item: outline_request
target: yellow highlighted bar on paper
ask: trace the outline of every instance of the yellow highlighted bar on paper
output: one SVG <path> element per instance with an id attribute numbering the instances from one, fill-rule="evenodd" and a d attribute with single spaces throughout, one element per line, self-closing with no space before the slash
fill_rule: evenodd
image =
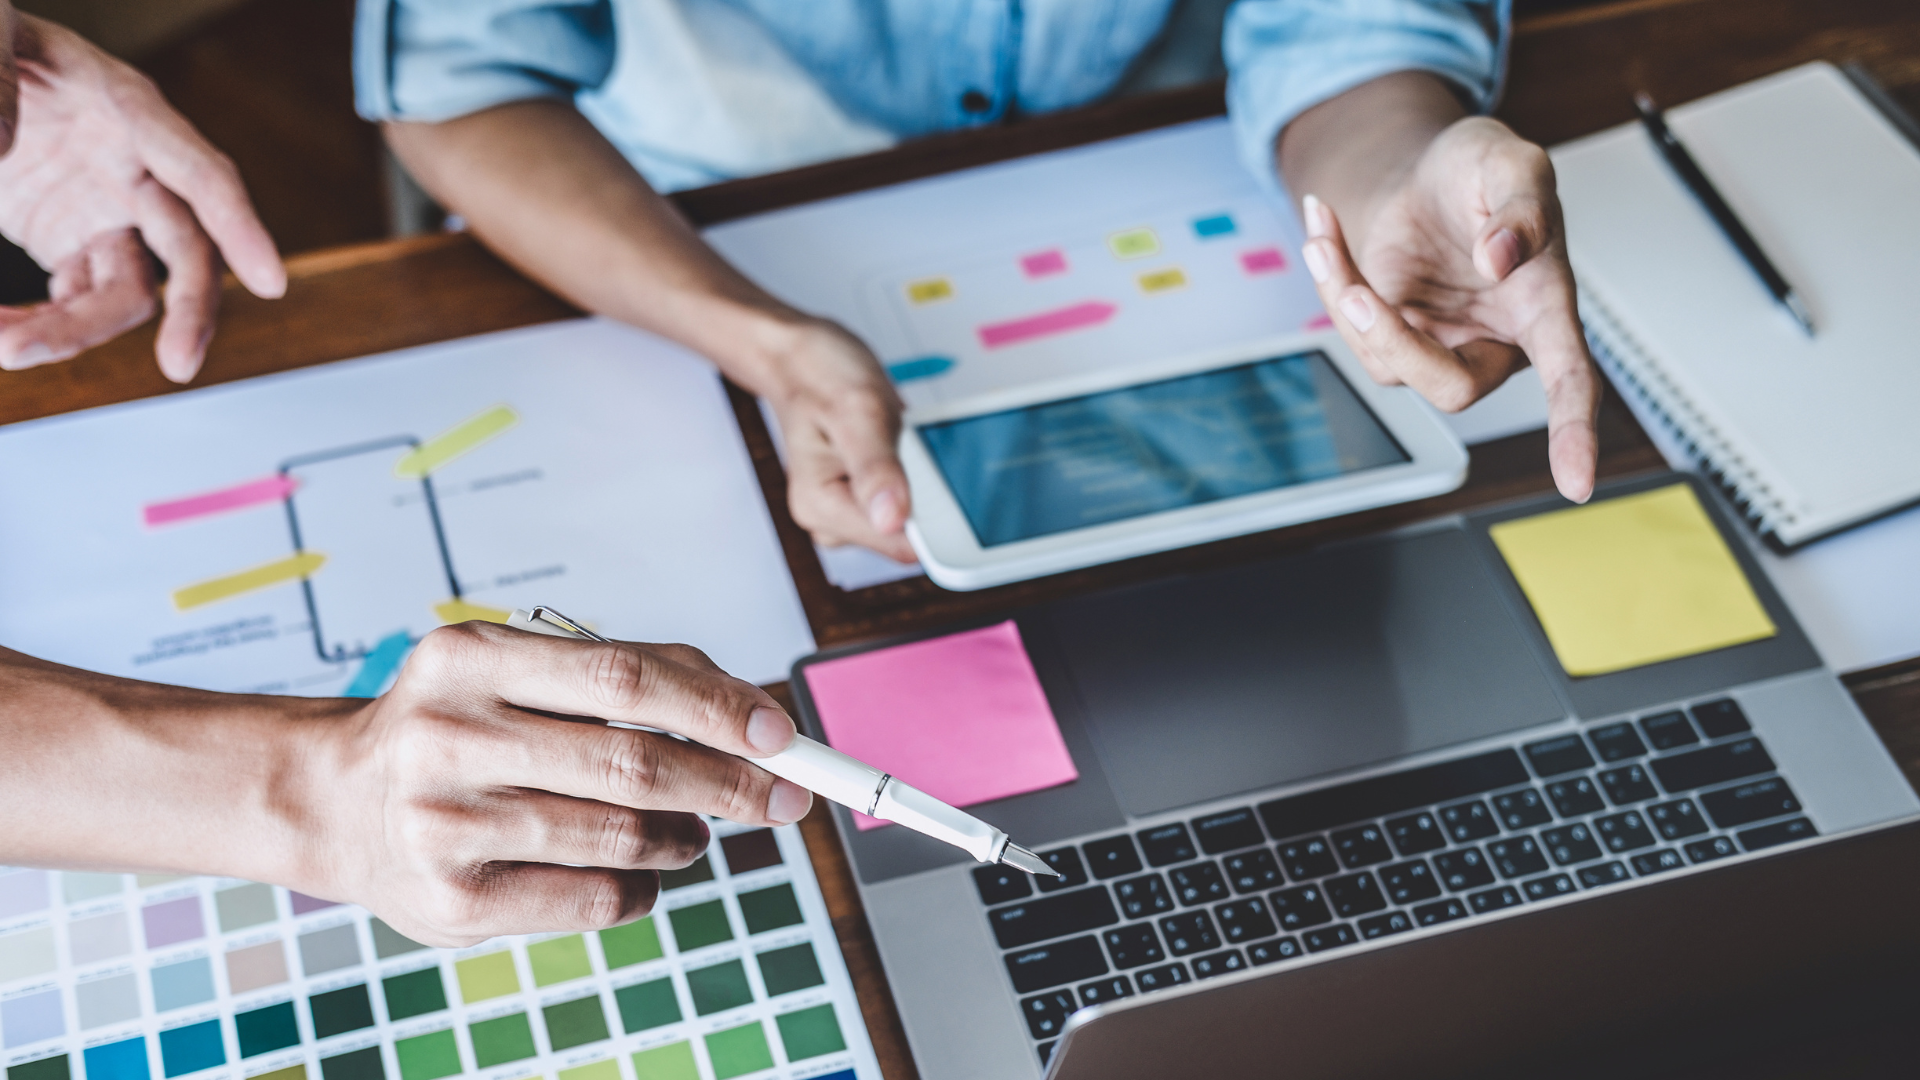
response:
<path id="1" fill-rule="evenodd" d="M 916 305 L 948 299 L 954 295 L 953 286 L 947 278 L 941 277 L 914 281 L 907 284 L 906 289 L 910 300 Z"/>
<path id="2" fill-rule="evenodd" d="M 415 448 L 400 459 L 394 470 L 396 475 L 404 479 L 420 479 L 513 426 L 519 419 L 516 413 L 507 405 L 498 405 L 467 420 Z"/>
<path id="3" fill-rule="evenodd" d="M 1171 267 L 1166 269 L 1140 274 L 1137 279 L 1140 287 L 1144 292 L 1151 293 L 1180 288 L 1187 284 L 1187 280 L 1182 270 L 1177 267 Z"/>
<path id="4" fill-rule="evenodd" d="M 1108 237 L 1109 247 L 1115 257 L 1122 259 L 1140 258 L 1160 252 L 1160 244 L 1154 230 L 1149 227 L 1141 227 L 1113 234 Z"/>
<path id="5" fill-rule="evenodd" d="M 445 624 L 453 624 L 468 621 L 483 621 L 504 624 L 510 619 L 511 613 L 507 611 L 472 603 L 462 599 L 450 599 L 434 606 L 434 614 Z"/>
<path id="6" fill-rule="evenodd" d="M 173 592 L 172 599 L 177 610 L 184 611 L 241 594 L 309 576 L 327 561 L 326 555 L 315 552 L 304 552 L 293 556 L 236 573 L 186 586 Z"/>

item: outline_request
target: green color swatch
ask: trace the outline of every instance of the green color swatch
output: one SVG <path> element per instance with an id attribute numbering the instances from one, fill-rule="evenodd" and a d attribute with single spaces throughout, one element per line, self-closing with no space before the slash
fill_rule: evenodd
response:
<path id="1" fill-rule="evenodd" d="M 703 1016 L 751 1003 L 754 998 L 741 961 L 736 959 L 720 964 L 687 971 L 686 976 L 696 1013 Z"/>
<path id="2" fill-rule="evenodd" d="M 484 1069 L 498 1064 L 532 1057 L 536 1050 L 527 1014 L 517 1013 L 473 1024 L 469 1028 L 477 1068 Z"/>
<path id="3" fill-rule="evenodd" d="M 790 884 L 782 884 L 774 887 L 740 894 L 738 899 L 749 934 L 757 934 L 770 930 L 801 923 L 803 919 L 796 896 Z"/>
<path id="4" fill-rule="evenodd" d="M 527 948 L 535 985 L 541 987 L 591 975 L 592 969 L 583 937 L 577 934 L 529 944 Z"/>
<path id="5" fill-rule="evenodd" d="M 798 1061 L 846 1049 L 846 1045 L 831 1002 L 778 1016 L 776 1021 L 789 1061 Z"/>
<path id="6" fill-rule="evenodd" d="M 307 1070 L 305 1064 L 300 1064 L 259 1074 L 249 1078 L 249 1080 L 307 1080 Z M 324 1074 L 326 1080 L 335 1080 L 330 1075 Z M 376 1060 L 378 1051 L 375 1047 Z"/>
<path id="7" fill-rule="evenodd" d="M 71 1072 L 68 1055 L 63 1054 L 8 1067 L 6 1071 L 7 1080 L 70 1080 Z M 691 1064 L 692 1060 L 689 1052 L 687 1063 Z"/>
<path id="8" fill-rule="evenodd" d="M 609 1032 L 599 995 L 595 994 L 585 997 L 544 1007 L 543 1013 L 552 1049 L 556 1052 L 608 1038 Z"/>
<path id="9" fill-rule="evenodd" d="M 683 1016 L 670 978 L 656 980 L 616 989 L 614 995 L 625 1033 L 633 1033 L 680 1021 Z"/>
<path id="10" fill-rule="evenodd" d="M 769 996 L 775 996 L 810 987 L 821 985 L 825 981 L 810 941 L 762 953 L 757 958 L 764 985 Z"/>
<path id="11" fill-rule="evenodd" d="M 716 899 L 706 902 L 672 910 L 669 914 L 677 947 L 684 953 L 712 944 L 732 939 L 733 933 L 722 900 Z"/>
<path id="12" fill-rule="evenodd" d="M 448 1004 L 440 971 L 436 966 L 409 973 L 388 977 L 382 981 L 390 1020 L 397 1021 L 446 1008 Z"/>
<path id="13" fill-rule="evenodd" d="M 249 884 L 216 892 L 214 898 L 221 931 L 230 932 L 273 921 L 279 917 L 272 888 L 263 884 Z"/>
<path id="14" fill-rule="evenodd" d="M 632 1060 L 638 1080 L 702 1080 L 689 1042 L 682 1041 L 632 1054 Z"/>
<path id="15" fill-rule="evenodd" d="M 396 1041 L 395 1046 L 396 1056 L 403 1080 L 434 1080 L 463 1072 L 456 1039 L 453 1030 L 444 1030 Z"/>
<path id="16" fill-rule="evenodd" d="M 469 1004 L 516 992 L 520 989 L 511 952 L 501 951 L 458 961 L 455 966 L 463 1000 Z"/>
<path id="17" fill-rule="evenodd" d="M 379 918 L 372 918 L 370 924 L 375 950 L 377 957 L 383 960 L 391 957 L 425 949 L 427 946 L 408 938 L 394 930 Z"/>
<path id="18" fill-rule="evenodd" d="M 373 1046 L 322 1059 L 320 1065 L 323 1080 L 386 1080 L 379 1047 Z"/>
<path id="19" fill-rule="evenodd" d="M 616 1060 L 609 1059 L 558 1071 L 558 1080 L 620 1080 L 620 1071 Z"/>
<path id="20" fill-rule="evenodd" d="M 723 1080 L 773 1067 L 774 1062 L 761 1023 L 755 1021 L 742 1026 L 724 1030 L 705 1036 L 706 1046 L 718 1080 Z"/>
<path id="21" fill-rule="evenodd" d="M 323 1039 L 330 1036 L 371 1026 L 374 1022 L 367 986 L 360 984 L 312 996 L 310 1002 L 315 1037 Z"/>
<path id="22" fill-rule="evenodd" d="M 661 890 L 665 891 L 714 880 L 715 875 L 710 856 L 704 855 L 688 866 L 678 870 L 660 870 Z"/>
<path id="23" fill-rule="evenodd" d="M 234 1018 L 241 1058 L 247 1058 L 298 1044 L 300 1040 L 293 1002 L 284 1002 L 238 1014 Z"/>
<path id="24" fill-rule="evenodd" d="M 616 969 L 662 957 L 664 953 L 653 918 L 649 917 L 621 926 L 599 931 L 601 946 L 609 969 Z"/>

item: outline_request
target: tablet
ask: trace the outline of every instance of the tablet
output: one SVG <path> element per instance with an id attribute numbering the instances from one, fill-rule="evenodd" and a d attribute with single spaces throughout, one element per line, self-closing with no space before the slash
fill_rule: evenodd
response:
<path id="1" fill-rule="evenodd" d="M 1443 493 L 1465 481 L 1466 448 L 1433 410 L 1406 388 L 1374 384 L 1334 331 L 1268 339 L 1152 365 L 1009 390 L 908 412 L 900 446 L 916 508 L 906 530 L 931 579 L 947 589 L 971 590 Z"/>

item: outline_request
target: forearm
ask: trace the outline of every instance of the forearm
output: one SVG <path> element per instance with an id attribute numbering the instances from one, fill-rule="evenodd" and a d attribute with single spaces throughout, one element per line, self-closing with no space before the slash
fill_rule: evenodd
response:
<path id="1" fill-rule="evenodd" d="M 1297 198 L 1312 194 L 1331 205 L 1340 216 L 1355 250 L 1364 249 L 1367 228 L 1380 204 L 1399 188 L 1426 148 L 1441 131 L 1469 113 L 1446 81 L 1427 72 L 1398 72 L 1368 82 L 1306 110 L 1288 124 L 1275 144 L 1276 165 L 1289 191 Z"/>
<path id="2" fill-rule="evenodd" d="M 794 349 L 794 339 L 813 321 L 767 294 L 722 260 L 594 127 L 568 103 L 538 100 L 512 103 L 437 124 L 392 122 L 385 125 L 389 144 L 423 186 L 501 256 L 580 307 L 671 337 L 711 358 L 735 381 L 769 397 L 778 395 L 782 357 Z"/>
<path id="3" fill-rule="evenodd" d="M 317 745 L 316 730 L 352 710 L 353 702 L 209 693 L 123 680 L 69 669 L 0 649 L 0 839 L 0 863 L 93 869 L 191 872 L 300 885 L 319 880 L 308 763 Z"/>

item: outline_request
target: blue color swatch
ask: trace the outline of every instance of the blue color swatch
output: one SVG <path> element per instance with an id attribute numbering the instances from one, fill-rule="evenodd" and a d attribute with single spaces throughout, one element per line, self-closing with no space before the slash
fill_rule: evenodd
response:
<path id="1" fill-rule="evenodd" d="M 159 1034 L 164 1074 L 169 1078 L 224 1064 L 226 1060 L 219 1020 L 215 1019 L 179 1028 L 163 1031 Z"/>
<path id="2" fill-rule="evenodd" d="M 155 1009 L 165 1011 L 214 1000 L 215 993 L 209 960 L 203 956 L 181 962 L 154 968 L 151 972 Z"/>
<path id="3" fill-rule="evenodd" d="M 1206 239 L 1234 234 L 1238 229 L 1232 216 L 1228 214 L 1219 214 L 1196 219 L 1191 223 L 1197 238 Z"/>
<path id="4" fill-rule="evenodd" d="M 88 1048 L 83 1052 L 87 1080 L 149 1080 L 149 1069 L 145 1040 L 139 1037 Z"/>

